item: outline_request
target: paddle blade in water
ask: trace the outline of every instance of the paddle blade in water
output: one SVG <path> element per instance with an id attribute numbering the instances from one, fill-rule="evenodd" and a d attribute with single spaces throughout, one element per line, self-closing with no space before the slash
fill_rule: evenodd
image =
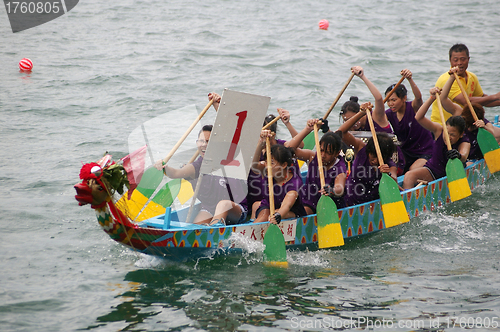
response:
<path id="1" fill-rule="evenodd" d="M 500 170 L 500 149 L 498 144 L 496 140 L 492 134 L 483 128 L 479 128 L 477 138 L 478 144 L 480 148 L 490 172 L 494 173 Z"/>
<path id="2" fill-rule="evenodd" d="M 317 210 L 318 245 L 320 249 L 340 246 L 344 245 L 344 239 L 342 233 L 341 226 L 335 202 L 329 196 L 322 195 L 318 201 Z"/>
<path id="3" fill-rule="evenodd" d="M 387 174 L 383 172 L 379 187 L 379 192 L 382 210 L 386 228 L 392 227 L 409 221 L 409 217 L 404 204 L 402 200 L 400 192 L 398 187 L 396 181 Z"/>
<path id="4" fill-rule="evenodd" d="M 266 247 L 264 251 L 264 260 L 266 265 L 282 267 L 288 267 L 286 248 L 284 237 L 279 227 L 274 224 L 270 224 L 265 234 L 263 242 Z"/>
<path id="5" fill-rule="evenodd" d="M 458 159 L 449 159 L 446 166 L 446 172 L 448 184 L 449 194 L 450 192 L 450 198 L 452 202 L 462 199 L 471 195 L 471 191 L 469 186 L 464 168 L 462 162 Z"/>

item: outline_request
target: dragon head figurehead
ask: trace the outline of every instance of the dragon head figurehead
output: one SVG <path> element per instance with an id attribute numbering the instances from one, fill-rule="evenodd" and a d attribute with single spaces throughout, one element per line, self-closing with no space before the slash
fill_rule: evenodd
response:
<path id="1" fill-rule="evenodd" d="M 119 165 L 112 161 L 110 155 L 105 155 L 102 159 L 97 162 L 88 163 L 83 165 L 80 171 L 80 178 L 82 182 L 75 185 L 74 187 L 77 193 L 74 198 L 79 202 L 79 206 L 90 204 L 92 208 L 103 208 L 111 198 L 110 196 L 116 191 L 123 195 L 124 187 L 129 187 L 126 173 L 122 165 Z"/>

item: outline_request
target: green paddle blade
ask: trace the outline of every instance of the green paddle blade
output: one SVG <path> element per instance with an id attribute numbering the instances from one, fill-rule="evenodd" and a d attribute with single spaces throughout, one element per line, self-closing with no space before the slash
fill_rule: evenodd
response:
<path id="1" fill-rule="evenodd" d="M 308 134 L 303 140 L 304 145 L 303 149 L 305 149 L 312 150 L 315 146 L 315 141 L 314 132 L 312 132 Z"/>
<path id="2" fill-rule="evenodd" d="M 340 246 L 344 245 L 344 239 L 342 233 L 341 226 L 336 205 L 334 201 L 329 196 L 321 195 L 317 205 L 317 218 L 318 240 L 318 245 L 320 249 Z"/>
<path id="3" fill-rule="evenodd" d="M 458 159 L 449 159 L 446 166 L 446 172 L 448 184 L 449 194 L 450 192 L 450 198 L 452 202 L 462 199 L 471 195 L 471 191 L 469 186 L 464 168 L 462 162 Z"/>
<path id="4" fill-rule="evenodd" d="M 478 144 L 484 157 L 486 163 L 491 173 L 494 173 L 500 170 L 500 149 L 498 144 L 494 136 L 489 132 L 483 128 L 479 128 L 477 138 Z"/>
<path id="5" fill-rule="evenodd" d="M 383 172 L 379 186 L 379 192 L 382 210 L 386 228 L 392 227 L 409 221 L 408 212 L 407 214 L 406 208 L 402 200 L 401 195 L 399 189 L 395 180 L 387 174 Z"/>
<path id="6" fill-rule="evenodd" d="M 279 227 L 274 224 L 270 224 L 265 234 L 263 242 L 266 247 L 264 251 L 264 260 L 266 265 L 282 267 L 288 267 L 286 248 L 284 237 Z"/>

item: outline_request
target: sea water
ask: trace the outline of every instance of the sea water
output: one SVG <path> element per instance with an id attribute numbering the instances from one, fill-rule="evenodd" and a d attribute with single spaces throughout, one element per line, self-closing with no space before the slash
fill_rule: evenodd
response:
<path id="1" fill-rule="evenodd" d="M 381 92 L 400 78 L 399 71 L 409 68 L 425 100 L 439 75 L 449 69 L 448 50 L 456 42 L 466 43 L 471 53 L 469 70 L 477 74 L 485 94 L 500 92 L 499 70 L 500 50 L 500 5 L 495 0 L 465 2 L 439 1 L 223 1 L 112 1 L 86 0 L 56 20 L 15 34 L 11 31 L 5 9 L 0 9 L 0 152 L 0 229 L 0 331 L 227 331 L 328 330 L 437 331 L 492 330 L 500 324 L 499 238 L 500 234 L 500 182 L 496 176 L 474 191 L 472 197 L 413 219 L 409 223 L 360 239 L 335 250 L 288 252 L 289 269 L 263 267 L 260 248 L 251 248 L 243 256 L 215 257 L 184 263 L 175 263 L 134 253 L 113 241 L 101 230 L 91 208 L 77 206 L 74 188 L 82 163 L 98 160 L 106 151 L 118 159 L 129 153 L 128 136 L 146 121 L 172 112 L 165 141 L 171 148 L 190 124 L 174 115 L 176 110 L 195 104 L 200 111 L 206 104 L 208 92 L 222 93 L 224 88 L 271 97 L 270 114 L 280 107 L 290 110 L 292 124 L 300 131 L 308 118 L 323 116 L 350 75 L 350 66 L 359 65 Z M 370 93 L 362 81 L 355 77 L 329 118 L 331 128 L 337 128 L 339 106 L 354 94 L 362 101 L 373 101 Z M 17 63 L 26 56 L 35 63 L 32 73 L 19 73 Z M 317 29 L 320 19 L 330 20 L 329 30 Z M 290 135 L 281 123 L 277 135 L 286 140 Z M 486 115 L 491 121 L 500 108 L 488 108 Z M 214 121 L 212 109 L 205 122 Z"/>

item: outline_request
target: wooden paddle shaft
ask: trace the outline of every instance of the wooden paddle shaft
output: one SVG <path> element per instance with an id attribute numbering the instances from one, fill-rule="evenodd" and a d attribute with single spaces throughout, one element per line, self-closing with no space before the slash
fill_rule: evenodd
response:
<path id="1" fill-rule="evenodd" d="M 317 123 L 315 123 L 314 126 L 314 133 L 316 148 L 316 152 L 318 163 L 318 167 L 320 179 L 321 188 L 325 187 L 325 180 L 323 166 L 322 160 L 321 151 L 318 134 L 318 130 Z"/>
<path id="2" fill-rule="evenodd" d="M 176 151 L 184 141 L 204 115 L 206 113 L 213 103 L 213 99 L 208 102 L 208 103 L 202 111 L 181 138 L 172 149 L 169 153 L 163 160 L 164 163 L 167 163 L 169 161 Z"/>
<path id="3" fill-rule="evenodd" d="M 436 99 L 439 110 L 441 121 L 443 129 L 443 136 L 448 149 L 449 150 L 451 150 L 452 149 L 447 128 L 446 123 L 444 116 L 443 110 L 440 98 L 439 94 L 438 96 L 437 94 Z"/>
<path id="4" fill-rule="evenodd" d="M 458 74 L 455 72 L 453 73 L 456 81 L 466 101 L 472 115 L 475 121 L 477 121 L 479 120 L 475 111 L 471 103 L 467 93 L 459 78 Z"/>
<path id="5" fill-rule="evenodd" d="M 384 105 L 390 97 L 394 92 L 401 84 L 405 78 L 406 77 L 400 77 L 402 78 L 398 81 L 394 87 L 387 95 L 384 99 L 383 101 Z"/>
<path id="6" fill-rule="evenodd" d="M 199 156 L 199 151 L 197 150 L 193 155 L 188 162 L 188 164 L 193 163 L 198 156 Z"/>
<path id="7" fill-rule="evenodd" d="M 277 122 L 280 118 L 280 116 L 275 117 L 272 121 L 271 121 L 265 125 L 262 129 L 262 130 L 266 130 L 267 129 L 273 124 Z"/>
<path id="8" fill-rule="evenodd" d="M 369 123 L 372 134 L 373 139 L 375 148 L 376 149 L 377 157 L 379 162 L 379 166 L 383 165 L 384 163 L 384 161 L 381 152 L 376 133 L 374 126 L 373 120 L 369 109 L 366 110 L 366 115 Z"/>
<path id="9" fill-rule="evenodd" d="M 323 119 L 327 119 L 327 118 L 339 100 L 348 86 L 352 80 L 355 74 L 353 73 L 352 73 L 348 80 L 344 85 L 342 89 L 328 110 L 323 118 Z"/>
<path id="10" fill-rule="evenodd" d="M 274 200 L 273 181 L 271 154 L 271 151 L 270 140 L 268 136 L 266 139 L 266 146 L 267 166 L 267 170 L 269 194 L 270 213 L 271 217 L 275 212 Z"/>

